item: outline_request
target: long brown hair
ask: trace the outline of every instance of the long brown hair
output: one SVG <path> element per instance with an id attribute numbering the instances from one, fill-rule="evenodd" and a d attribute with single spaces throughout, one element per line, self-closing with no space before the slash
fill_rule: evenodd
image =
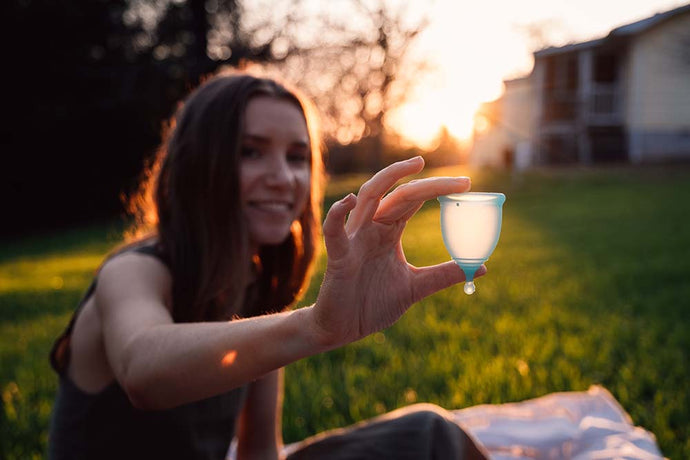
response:
<path id="1" fill-rule="evenodd" d="M 227 319 L 234 315 L 251 316 L 285 309 L 296 301 L 307 285 L 321 234 L 321 203 L 324 173 L 320 141 L 313 108 L 305 98 L 274 80 L 243 73 L 215 76 L 204 83 L 189 96 L 164 134 L 164 138 L 154 162 L 150 166 L 137 194 L 130 201 L 130 211 L 136 220 L 133 229 L 129 233 L 136 242 L 155 237 L 172 272 L 173 284 L 173 318 L 178 322 Z M 255 262 L 257 277 L 253 284 L 255 294 L 248 309 L 245 297 L 249 264 L 248 236 L 241 209 L 240 192 L 240 156 L 245 110 L 250 99 L 259 95 L 273 97 L 293 103 L 303 112 L 309 133 L 311 152 L 311 184 L 309 201 L 299 218 L 293 222 L 290 235 L 281 245 L 261 247 Z"/>

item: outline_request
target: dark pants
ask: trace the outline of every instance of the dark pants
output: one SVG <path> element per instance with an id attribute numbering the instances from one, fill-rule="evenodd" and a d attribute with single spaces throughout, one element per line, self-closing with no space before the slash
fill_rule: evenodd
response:
<path id="1" fill-rule="evenodd" d="M 374 459 L 434 460 L 458 459 L 467 460 L 485 460 L 487 456 L 457 424 L 452 421 L 451 414 L 437 406 L 429 404 L 418 404 L 397 410 L 347 428 L 328 431 L 302 441 L 290 449 L 288 460 L 329 459 L 337 460 Z"/>

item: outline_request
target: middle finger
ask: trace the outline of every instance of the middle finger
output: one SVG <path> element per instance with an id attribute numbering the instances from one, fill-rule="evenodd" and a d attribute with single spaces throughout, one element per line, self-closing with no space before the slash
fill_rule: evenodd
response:
<path id="1" fill-rule="evenodd" d="M 389 223 L 402 219 L 407 220 L 417 211 L 423 202 L 446 194 L 467 192 L 471 186 L 471 180 L 467 177 L 433 177 L 405 183 L 397 188 L 382 200 L 373 218 L 376 222 Z"/>

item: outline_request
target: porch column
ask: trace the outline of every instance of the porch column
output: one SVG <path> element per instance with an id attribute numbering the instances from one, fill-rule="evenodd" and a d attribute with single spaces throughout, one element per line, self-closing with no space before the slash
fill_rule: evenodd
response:
<path id="1" fill-rule="evenodd" d="M 593 87 L 592 83 L 593 73 L 593 54 L 592 49 L 586 49 L 578 52 L 578 107 L 577 128 L 578 150 L 578 159 L 581 164 L 592 164 L 592 155 L 590 138 L 588 130 L 590 109 Z"/>
<path id="2" fill-rule="evenodd" d="M 532 165 L 540 165 L 545 163 L 543 141 L 543 113 L 545 78 L 545 61 L 534 56 L 535 61 L 533 70 L 530 78 L 534 96 L 533 105 L 531 125 L 533 128 L 531 136 Z"/>

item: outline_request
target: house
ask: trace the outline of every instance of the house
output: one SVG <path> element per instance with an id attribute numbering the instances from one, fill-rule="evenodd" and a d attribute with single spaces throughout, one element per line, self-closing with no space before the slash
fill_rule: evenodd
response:
<path id="1" fill-rule="evenodd" d="M 501 165 L 514 165 L 522 170 L 532 164 L 531 146 L 535 133 L 535 124 L 533 120 L 535 95 L 533 85 L 529 76 L 510 80 L 504 80 L 504 91 L 500 99 L 482 104 L 475 119 L 475 126 L 472 138 L 472 145 L 469 159 L 470 163 L 478 164 Z"/>
<path id="2" fill-rule="evenodd" d="M 550 47 L 534 53 L 534 66 L 529 76 L 504 82 L 505 91 L 499 99 L 483 105 L 478 113 L 478 120 L 470 162 L 479 165 L 510 165 L 522 168 L 532 165 L 574 163 L 589 164 L 615 161 L 637 163 L 657 162 L 690 158 L 690 4 L 612 30 L 606 37 L 559 47 Z"/>

